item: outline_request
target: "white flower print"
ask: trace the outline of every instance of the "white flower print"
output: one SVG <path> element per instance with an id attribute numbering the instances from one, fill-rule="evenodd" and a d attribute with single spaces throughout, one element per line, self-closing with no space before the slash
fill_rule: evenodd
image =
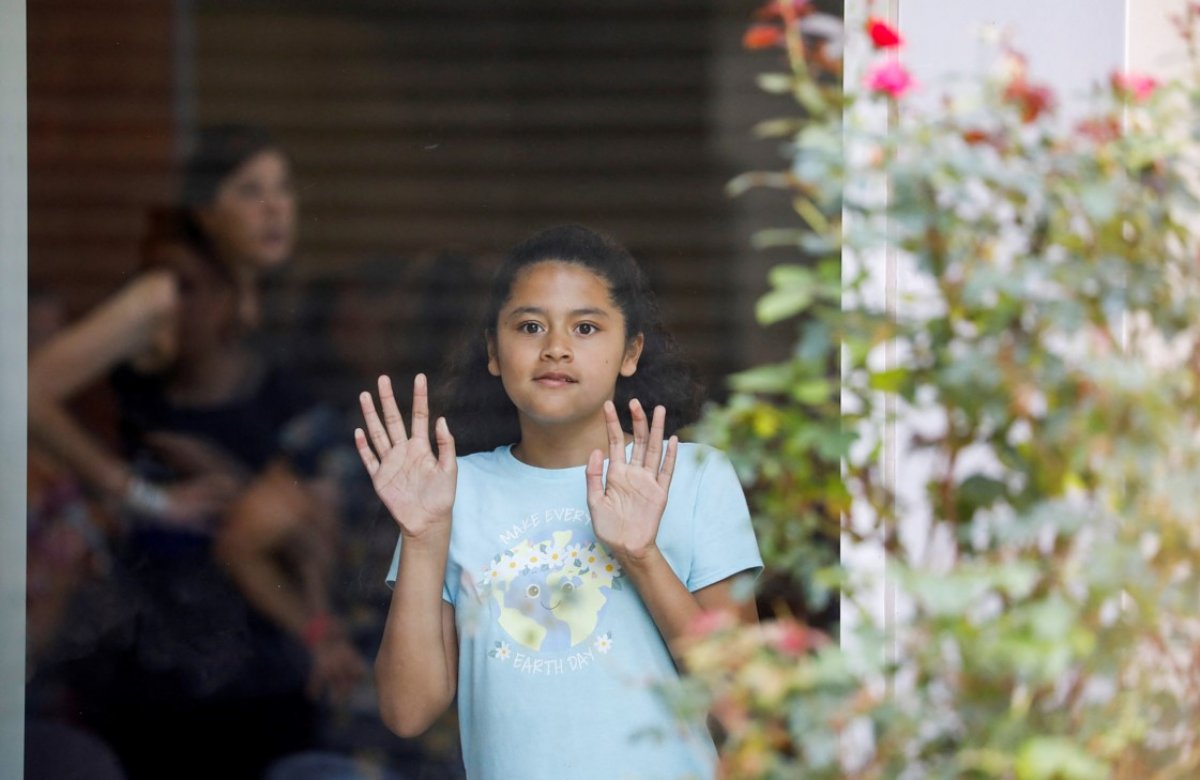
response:
<path id="1" fill-rule="evenodd" d="M 607 631 L 606 633 L 598 637 L 593 644 L 594 649 L 601 654 L 606 654 L 613 646 L 612 633 Z"/>
<path id="2" fill-rule="evenodd" d="M 547 562 L 545 555 L 540 551 L 532 548 L 519 554 L 520 563 L 523 570 L 531 569 L 535 569 Z"/>
<path id="3" fill-rule="evenodd" d="M 543 550 L 543 562 L 548 565 L 553 569 L 561 568 L 567 561 L 564 550 L 556 546 L 549 546 Z"/>

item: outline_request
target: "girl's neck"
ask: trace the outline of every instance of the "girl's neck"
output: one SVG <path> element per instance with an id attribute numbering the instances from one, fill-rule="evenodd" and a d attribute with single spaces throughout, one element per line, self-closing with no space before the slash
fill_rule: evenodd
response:
<path id="1" fill-rule="evenodd" d="M 593 419 L 573 424 L 543 426 L 522 418 L 520 422 L 521 428 L 521 441 L 511 449 L 515 458 L 528 465 L 548 469 L 560 469 L 586 465 L 592 451 L 599 449 L 607 459 L 609 452 L 607 429 L 602 413 Z M 631 437 L 625 433 L 625 442 Z"/>

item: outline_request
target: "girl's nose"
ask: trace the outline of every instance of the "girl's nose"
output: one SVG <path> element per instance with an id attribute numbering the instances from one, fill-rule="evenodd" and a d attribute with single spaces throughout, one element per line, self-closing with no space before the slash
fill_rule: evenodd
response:
<path id="1" fill-rule="evenodd" d="M 571 350 L 569 340 L 565 337 L 551 332 L 547 338 L 544 350 L 544 357 L 554 360 L 562 360 L 571 358 Z"/>

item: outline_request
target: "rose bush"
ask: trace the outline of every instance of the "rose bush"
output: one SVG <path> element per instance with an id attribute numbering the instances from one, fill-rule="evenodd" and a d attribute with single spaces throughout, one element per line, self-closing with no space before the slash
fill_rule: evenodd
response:
<path id="1" fill-rule="evenodd" d="M 1200 74 L 1161 84 L 1141 74 L 1117 73 L 1094 90 L 1082 119 L 1067 122 L 1054 95 L 1007 44 L 996 44 L 996 68 L 974 83 L 954 85 L 943 99 L 906 102 L 937 87 L 916 84 L 903 64 L 903 40 L 885 20 L 874 18 L 845 32 L 872 53 L 863 74 L 842 81 L 836 39 L 816 39 L 810 3 L 781 0 L 762 9 L 744 43 L 785 68 L 759 77 L 762 87 L 794 99 L 798 115 L 765 121 L 759 131 L 782 140 L 786 169 L 744 174 L 730 185 L 734 194 L 756 186 L 776 187 L 795 204 L 798 223 L 757 235 L 759 245 L 796 247 L 797 261 L 774 268 L 757 316 L 765 324 L 793 321 L 797 336 L 789 359 L 737 374 L 730 402 L 709 412 L 698 431 L 729 452 L 747 485 L 768 566 L 796 578 L 814 610 L 839 594 L 845 609 L 840 641 L 830 641 L 787 614 L 748 630 L 709 618 L 683 650 L 689 677 L 670 695 L 680 709 L 711 709 L 721 727 L 724 773 L 737 778 L 1181 778 L 1200 776 L 1200 253 L 1197 144 L 1200 137 Z M 885 568 L 842 567 L 838 544 L 876 551 Z M 885 294 L 881 277 L 888 256 L 904 276 L 901 295 Z M 919 465 L 919 484 L 897 484 L 888 458 Z M 1200 3 L 1176 21 L 1194 55 Z M 866 603 L 894 593 L 895 613 L 885 624 Z"/>

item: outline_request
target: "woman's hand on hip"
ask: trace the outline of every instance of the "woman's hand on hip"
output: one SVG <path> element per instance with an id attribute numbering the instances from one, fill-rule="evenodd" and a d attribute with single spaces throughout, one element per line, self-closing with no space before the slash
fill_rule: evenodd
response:
<path id="1" fill-rule="evenodd" d="M 355 443 L 377 494 L 396 520 L 405 536 L 415 538 L 437 529 L 448 530 L 456 489 L 457 467 L 453 437 L 444 418 L 438 418 L 435 425 L 437 455 L 433 451 L 429 436 L 429 414 L 427 379 L 422 373 L 414 378 L 411 432 L 407 432 L 387 376 L 379 376 L 378 389 L 382 420 L 370 392 L 360 394 L 360 402 L 366 425 L 366 433 L 360 428 L 355 430 Z"/>

